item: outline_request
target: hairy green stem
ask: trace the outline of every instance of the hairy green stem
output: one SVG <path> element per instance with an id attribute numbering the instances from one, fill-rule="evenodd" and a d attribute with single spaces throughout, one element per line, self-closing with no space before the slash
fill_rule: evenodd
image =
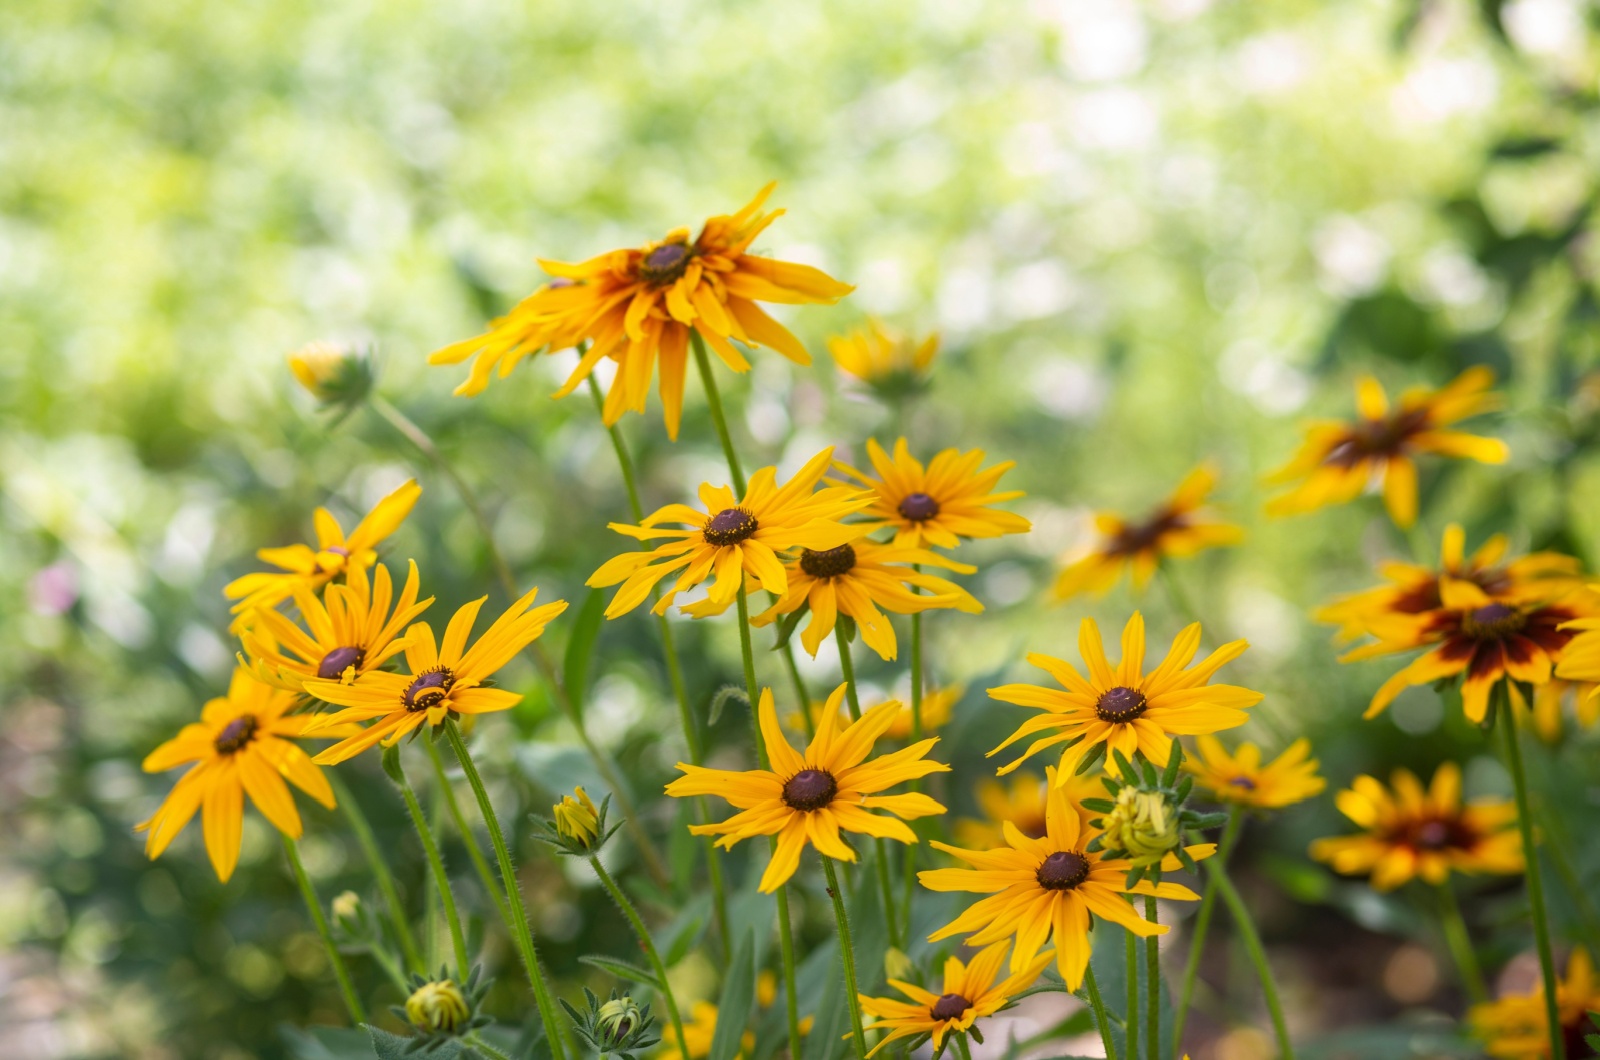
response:
<path id="1" fill-rule="evenodd" d="M 1091 963 L 1086 966 L 1085 985 L 1090 1006 L 1094 1014 L 1107 1060 L 1119 1060 L 1112 1035 L 1109 1017 L 1097 983 Z"/>
<path id="2" fill-rule="evenodd" d="M 445 731 L 477 800 L 498 861 L 509 913 L 507 925 L 514 938 L 535 996 L 539 1014 L 554 1060 L 566 1060 L 566 1047 L 562 1034 L 562 1028 L 553 999 L 539 964 L 536 946 L 512 860 L 495 812 L 476 766 L 453 718 L 446 718 Z"/>
<path id="3" fill-rule="evenodd" d="M 507 1054 L 483 1040 L 479 1033 L 475 1032 L 466 1039 L 473 1048 L 487 1054 L 490 1060 L 512 1060 Z"/>
<path id="4" fill-rule="evenodd" d="M 507 914 L 504 899 L 460 805 L 436 745 L 431 739 L 423 739 L 422 743 L 426 747 L 434 768 L 438 787 L 443 803 L 449 811 L 486 894 L 504 919 Z"/>
<path id="5" fill-rule="evenodd" d="M 368 821 L 348 787 L 334 769 L 325 771 L 334 789 L 340 807 L 357 839 L 387 908 L 390 922 L 407 968 L 413 971 L 423 971 L 424 967 L 405 909 L 390 869 Z"/>
<path id="6" fill-rule="evenodd" d="M 1159 1009 L 1160 991 L 1159 947 L 1156 935 L 1144 938 L 1146 974 L 1146 1032 L 1148 1060 L 1161 1060 L 1160 1035 L 1160 1013 Z M 1146 895 L 1144 903 L 1146 920 L 1152 924 L 1159 923 L 1157 900 L 1154 895 Z"/>
<path id="7" fill-rule="evenodd" d="M 1183 1033 L 1197 980 L 1199 966 L 1216 903 L 1217 887 L 1215 880 L 1208 876 L 1194 921 L 1178 1004 L 1174 1014 L 1174 1050 L 1181 1050 Z M 1223 833 L 1214 859 L 1225 866 L 1239 837 L 1243 822 L 1243 807 L 1236 804 L 1230 808 L 1229 819 Z"/>
<path id="8" fill-rule="evenodd" d="M 1482 1004 L 1489 999 L 1485 983 L 1471 939 L 1452 886 L 1448 878 L 1439 883 L 1435 889 L 1438 896 L 1441 928 L 1465 992 L 1473 1005 Z"/>
<path id="9" fill-rule="evenodd" d="M 735 493 L 742 497 L 746 490 L 746 481 L 729 430 L 720 395 L 704 343 L 697 330 L 691 329 L 690 336 L 696 362 L 711 417 L 727 461 Z"/>
<path id="10" fill-rule="evenodd" d="M 1263 995 L 1271 1017 L 1278 1043 L 1280 1060 L 1294 1060 L 1293 1048 L 1272 971 L 1258 933 L 1248 909 L 1228 875 L 1225 867 L 1212 858 L 1202 862 L 1210 876 L 1216 883 L 1220 897 L 1227 906 L 1262 987 Z"/>
<path id="11" fill-rule="evenodd" d="M 1127 981 L 1127 994 L 1124 1024 L 1126 1036 L 1125 1047 L 1128 1060 L 1138 1060 L 1140 1031 L 1139 1012 L 1139 959 L 1137 939 L 1132 931 L 1124 929 L 1125 941 L 1124 961 Z"/>
<path id="12" fill-rule="evenodd" d="M 852 1026 L 852 1034 L 856 1048 L 857 1060 L 865 1060 L 866 1049 L 853 944 L 842 893 L 832 859 L 826 855 L 820 855 L 827 881 L 828 892 L 833 904 L 837 924 Z"/>
<path id="13" fill-rule="evenodd" d="M 468 951 L 447 871 L 443 863 L 432 828 L 425 817 L 419 802 L 399 763 L 398 748 L 392 748 L 389 753 L 394 755 L 395 769 L 391 776 L 400 790 L 409 814 L 423 847 L 443 910 L 452 945 L 456 974 L 465 977 L 470 968 Z"/>
<path id="14" fill-rule="evenodd" d="M 299 858 L 297 840 L 282 834 L 284 849 L 311 918 L 325 948 L 353 1024 L 360 1026 L 365 1022 L 366 1016 L 344 961 L 335 944 L 314 888 Z"/>
<path id="15" fill-rule="evenodd" d="M 903 949 L 905 945 L 905 936 L 901 934 L 900 920 L 897 914 L 885 840 L 880 837 L 874 837 L 876 870 L 890 944 L 897 949 Z M 850 642 L 845 633 L 843 623 L 838 621 L 835 626 L 835 634 L 846 690 L 847 703 L 853 722 L 862 716 Z"/>
<path id="16" fill-rule="evenodd" d="M 589 860 L 591 866 L 619 909 L 623 912 L 633 929 L 639 943 L 646 955 L 659 983 L 659 991 L 666 1004 L 675 1034 L 675 1041 L 682 1043 L 686 1040 L 678 1006 L 668 981 L 667 969 L 659 956 L 650 934 L 635 907 L 597 857 L 591 856 Z"/>

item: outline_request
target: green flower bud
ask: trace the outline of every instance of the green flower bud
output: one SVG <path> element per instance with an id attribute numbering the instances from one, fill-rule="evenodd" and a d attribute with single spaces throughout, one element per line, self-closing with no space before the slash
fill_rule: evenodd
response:
<path id="1" fill-rule="evenodd" d="M 596 1026 L 603 1041 L 616 1045 L 623 1043 L 639 1024 L 641 1017 L 641 1010 L 629 995 L 609 1000 L 600 1006 Z"/>
<path id="2" fill-rule="evenodd" d="M 1127 785 L 1117 793 L 1114 808 L 1103 819 L 1105 846 L 1126 851 L 1133 867 L 1158 865 L 1169 852 L 1177 848 L 1181 840 L 1178 809 L 1171 805 L 1163 792 L 1141 790 Z"/>
<path id="3" fill-rule="evenodd" d="M 466 997 L 454 981 L 445 979 L 424 983 L 413 992 L 405 1003 L 406 1017 L 417 1029 L 429 1034 L 454 1033 L 467 1023 L 472 1012 Z"/>

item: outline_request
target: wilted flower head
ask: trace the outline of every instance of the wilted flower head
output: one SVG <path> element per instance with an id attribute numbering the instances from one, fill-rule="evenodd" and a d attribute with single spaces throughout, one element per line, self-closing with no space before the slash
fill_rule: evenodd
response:
<path id="1" fill-rule="evenodd" d="M 289 366 L 298 382 L 326 408 L 348 411 L 366 399 L 375 381 L 371 358 L 367 351 L 348 344 L 317 340 L 288 355 Z"/>

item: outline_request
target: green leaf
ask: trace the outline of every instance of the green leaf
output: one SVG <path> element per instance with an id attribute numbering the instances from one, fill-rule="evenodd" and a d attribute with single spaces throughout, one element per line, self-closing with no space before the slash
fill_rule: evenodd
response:
<path id="1" fill-rule="evenodd" d="M 802 618 L 809 614 L 809 600 L 794 611 L 782 617 L 777 624 L 777 633 L 775 642 L 771 650 L 778 651 L 787 646 L 794 631 L 798 626 Z"/>
<path id="2" fill-rule="evenodd" d="M 660 990 L 660 984 L 654 975 L 648 970 L 623 960 L 602 955 L 584 955 L 579 957 L 580 962 L 602 970 L 618 978 L 640 983 Z"/>
<path id="3" fill-rule="evenodd" d="M 384 771 L 394 783 L 403 787 L 406 782 L 400 762 L 400 745 L 397 743 L 383 749 L 380 762 Z"/>
<path id="4" fill-rule="evenodd" d="M 370 1060 L 373 1054 L 372 1040 L 365 1029 L 318 1026 L 305 1028 L 284 1025 L 279 1028 L 279 1035 L 285 1045 L 286 1055 L 294 1060 Z"/>
<path id="5" fill-rule="evenodd" d="M 604 620 L 605 600 L 602 591 L 595 589 L 590 591 L 579 611 L 567 644 L 563 666 L 563 683 L 574 713 L 581 716 L 585 703 L 588 679 L 593 655 Z"/>
<path id="6" fill-rule="evenodd" d="M 465 1047 L 457 1039 L 445 1039 L 425 1053 L 410 1048 L 414 1043 L 414 1039 L 395 1035 L 370 1025 L 365 1025 L 371 1039 L 372 1050 L 380 1060 L 416 1060 L 424 1055 L 430 1060 L 455 1060 L 464 1056 Z"/>
<path id="7" fill-rule="evenodd" d="M 740 1050 L 741 1040 L 753 1006 L 757 972 L 754 960 L 754 930 L 746 933 L 736 949 L 724 980 L 719 1002 L 717 1023 L 707 1060 L 733 1060 Z"/>

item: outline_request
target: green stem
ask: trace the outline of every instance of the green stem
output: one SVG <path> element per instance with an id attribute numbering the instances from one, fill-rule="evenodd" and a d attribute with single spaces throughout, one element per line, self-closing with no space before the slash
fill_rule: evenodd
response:
<path id="1" fill-rule="evenodd" d="M 358 1026 L 366 1022 L 366 1016 L 344 961 L 335 944 L 315 890 L 298 855 L 297 840 L 282 834 L 284 849 L 314 925 L 324 945 L 352 1022 Z"/>
<path id="2" fill-rule="evenodd" d="M 426 739 L 421 741 L 426 748 L 433 764 L 440 794 L 453 820 L 486 894 L 504 919 L 507 914 L 502 895 L 485 858 L 455 795 L 454 789 L 434 741 Z"/>
<path id="3" fill-rule="evenodd" d="M 837 923 L 852 1025 L 852 1034 L 856 1047 L 858 1060 L 865 1060 L 866 1048 L 852 939 L 842 893 L 832 859 L 825 855 L 820 856 L 827 880 L 828 892 L 832 900 Z"/>
<path id="4" fill-rule="evenodd" d="M 446 718 L 445 732 L 473 790 L 497 857 L 509 913 L 507 925 L 515 940 L 536 999 L 540 1017 L 554 1060 L 566 1060 L 566 1048 L 554 1002 L 539 965 L 536 947 L 510 853 L 482 780 L 453 718 Z"/>
<path id="5" fill-rule="evenodd" d="M 677 1042 L 686 1042 L 679 1010 L 668 980 L 667 970 L 659 956 L 650 934 L 634 906 L 597 857 L 590 857 L 589 861 L 597 876 L 630 923 L 641 947 L 644 951 L 657 978 L 660 992 L 666 1004 Z"/>
<path id="6" fill-rule="evenodd" d="M 910 673 L 911 741 L 914 745 L 923 739 L 923 723 L 922 710 L 924 695 L 923 654 L 923 626 L 921 613 L 913 613 L 910 617 Z M 913 905 L 915 893 L 917 847 L 907 845 L 902 852 L 905 917 L 903 937 L 910 939 L 912 931 Z M 921 779 L 913 779 L 908 788 L 913 792 L 921 791 Z"/>
<path id="7" fill-rule="evenodd" d="M 443 909 L 452 945 L 456 973 L 464 977 L 470 968 L 468 951 L 448 875 L 442 860 L 432 829 L 427 821 L 417 798 L 399 763 L 398 747 L 387 752 L 394 756 L 395 768 L 390 775 L 400 790 L 423 847 Z"/>
<path id="8" fill-rule="evenodd" d="M 1453 889 L 1447 877 L 1435 887 L 1438 896 L 1441 927 L 1464 989 L 1471 1003 L 1475 1005 L 1488 1001 L 1488 994 L 1472 941 Z"/>
<path id="9" fill-rule="evenodd" d="M 1086 966 L 1085 983 L 1089 1002 L 1095 1016 L 1107 1060 L 1119 1060 L 1112 1035 L 1110 1021 L 1091 965 Z"/>
<path id="10" fill-rule="evenodd" d="M 380 942 L 376 941 L 368 947 L 366 952 L 371 956 L 402 997 L 408 996 L 410 992 L 404 972 L 389 953 L 383 947 Z"/>
<path id="11" fill-rule="evenodd" d="M 1293 1048 L 1272 972 L 1249 910 L 1222 866 L 1213 858 L 1202 862 L 1217 886 L 1219 895 L 1227 906 L 1234 920 L 1237 931 L 1257 974 L 1273 1024 L 1278 1043 L 1280 1060 L 1294 1060 Z"/>
<path id="12" fill-rule="evenodd" d="M 808 740 L 815 737 L 815 721 L 812 715 L 810 695 L 798 667 L 791 640 L 783 644 L 782 651 L 801 713 Z"/>
<path id="13" fill-rule="evenodd" d="M 680 723 L 692 764 L 703 765 L 704 753 L 699 731 L 692 712 L 687 689 L 670 624 L 665 615 L 655 615 L 670 683 L 678 709 Z M 706 836 L 703 842 L 713 894 L 713 904 L 722 960 L 727 963 L 730 945 L 725 890 L 721 866 L 716 856 L 713 837 Z M 643 522 L 644 514 L 632 457 L 619 428 L 608 424 L 607 429 L 629 500 L 630 510 L 636 524 Z M 604 420 L 604 402 L 597 382 L 592 374 L 588 380 L 588 387 L 598 415 Z M 697 797 L 695 803 L 702 825 L 710 820 L 710 811 L 704 797 Z M 652 599 L 660 595 L 653 590 Z"/>
<path id="14" fill-rule="evenodd" d="M 955 1039 L 956 1048 L 960 1056 L 961 1060 L 972 1060 L 970 1048 L 967 1042 L 967 1036 L 965 1032 L 957 1032 L 951 1036 Z"/>
<path id="15" fill-rule="evenodd" d="M 1161 1060 L 1160 1033 L 1160 1014 L 1159 1010 L 1160 988 L 1159 951 L 1157 937 L 1151 936 L 1144 939 L 1146 974 L 1146 1029 L 1148 1060 Z M 1158 909 L 1156 897 L 1146 895 L 1145 900 L 1145 919 L 1152 924 L 1158 923 Z"/>
<path id="16" fill-rule="evenodd" d="M 1539 860 L 1530 808 L 1524 763 L 1520 749 L 1516 720 L 1513 716 L 1505 679 L 1495 684 L 1494 695 L 1500 707 L 1500 716 L 1495 719 L 1505 733 L 1505 757 L 1512 776 L 1518 819 L 1526 865 L 1527 887 L 1542 977 L 1542 987 L 1551 1046 L 1551 1060 L 1564 1060 L 1565 1052 L 1557 991 L 1559 982 L 1556 977 Z"/>
<path id="17" fill-rule="evenodd" d="M 413 971 L 423 971 L 425 967 L 412 932 L 407 914 L 388 864 L 377 842 L 369 822 L 348 787 L 334 770 L 328 770 L 328 774 L 340 806 L 360 845 L 388 911 L 390 922 L 407 967 Z"/>
<path id="18" fill-rule="evenodd" d="M 1129 1060 L 1138 1060 L 1140 1027 L 1138 1012 L 1139 963 L 1137 939 L 1133 932 L 1125 929 L 1125 947 L 1124 960 L 1127 982 L 1127 997 L 1124 1024 L 1126 1035 L 1126 1055 Z"/>
<path id="19" fill-rule="evenodd" d="M 885 841 L 880 837 L 874 837 L 876 870 L 890 945 L 898 949 L 904 949 L 905 942 L 900 930 L 900 922 L 896 909 Z M 835 626 L 835 637 L 846 687 L 847 704 L 853 721 L 862 717 L 850 642 L 845 632 L 843 621 L 838 621 Z"/>
<path id="20" fill-rule="evenodd" d="M 474 1032 L 467 1040 L 472 1048 L 481 1051 L 489 1056 L 490 1060 L 512 1060 L 507 1054 L 483 1040 L 480 1034 Z"/>
<path id="21" fill-rule="evenodd" d="M 696 330 L 691 329 L 690 338 L 712 420 L 722 446 L 732 478 L 735 493 L 742 498 L 746 490 L 746 483 L 738 457 L 733 445 L 721 399 L 703 341 Z"/>
<path id="22" fill-rule="evenodd" d="M 1197 980 L 1198 970 L 1216 903 L 1217 886 L 1215 880 L 1208 876 L 1194 922 L 1178 1005 L 1174 1014 L 1174 1050 L 1181 1050 L 1183 1033 Z M 1230 808 L 1230 816 L 1213 859 L 1225 866 L 1239 837 L 1243 822 L 1243 806 L 1235 805 Z"/>

